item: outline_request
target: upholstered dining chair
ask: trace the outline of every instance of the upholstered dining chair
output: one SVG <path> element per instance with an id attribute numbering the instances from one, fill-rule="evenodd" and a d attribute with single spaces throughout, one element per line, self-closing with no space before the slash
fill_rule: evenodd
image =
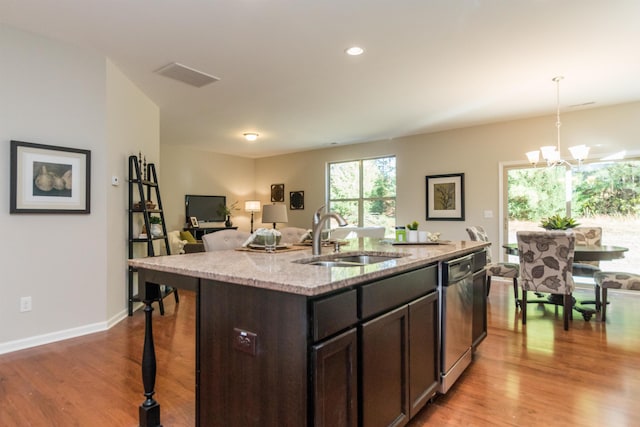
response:
<path id="1" fill-rule="evenodd" d="M 594 279 L 602 291 L 601 321 L 606 321 L 606 309 L 608 293 L 608 289 L 616 289 L 635 290 L 640 291 L 640 275 L 631 273 L 617 272 L 595 272 Z"/>
<path id="2" fill-rule="evenodd" d="M 248 238 L 250 237 L 251 233 L 237 230 L 223 230 L 203 235 L 202 239 L 204 246 L 206 252 L 222 250 L 233 249 L 241 247 Z"/>
<path id="3" fill-rule="evenodd" d="M 515 263 L 500 262 L 492 263 L 490 251 L 487 247 L 487 295 L 490 290 L 492 276 L 508 278 L 512 279 L 513 283 L 514 295 L 516 309 L 519 305 L 518 288 L 519 264 Z M 488 236 L 482 226 L 471 226 L 466 229 L 469 236 L 472 241 L 479 241 L 488 242 L 489 240 Z"/>
<path id="4" fill-rule="evenodd" d="M 309 230 L 303 228 L 295 227 L 284 227 L 279 230 L 282 236 L 280 242 L 288 244 L 300 243 L 303 237 L 308 234 Z"/>
<path id="5" fill-rule="evenodd" d="M 581 246 L 595 245 L 600 246 L 602 243 L 602 227 L 576 227 L 572 229 L 576 237 L 576 246 L 583 245 Z M 594 279 L 594 274 L 600 271 L 599 265 L 599 261 L 583 261 L 579 262 L 574 262 L 572 272 L 573 277 L 584 277 Z M 583 301 L 583 303 L 595 303 L 596 311 L 600 311 L 601 307 L 601 295 L 600 287 L 597 283 L 594 283 L 595 299 L 594 301 Z"/>
<path id="6" fill-rule="evenodd" d="M 517 239 L 520 270 L 520 284 L 523 290 L 521 308 L 523 325 L 526 325 L 527 307 L 527 295 L 528 291 L 562 295 L 563 303 L 564 330 L 569 330 L 569 318 L 572 317 L 573 303 L 572 293 L 575 287 L 572 275 L 572 270 L 575 245 L 575 233 L 563 231 L 517 231 Z M 547 300 L 536 300 L 532 302 L 550 302 Z"/>

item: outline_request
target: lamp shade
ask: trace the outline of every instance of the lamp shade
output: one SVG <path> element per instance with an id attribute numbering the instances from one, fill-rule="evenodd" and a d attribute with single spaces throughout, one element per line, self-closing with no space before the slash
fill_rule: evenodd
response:
<path id="1" fill-rule="evenodd" d="M 273 204 L 271 205 L 264 205 L 263 209 L 262 220 L 263 223 L 273 223 L 275 228 L 275 223 L 284 223 L 288 222 L 288 218 L 286 205 L 282 204 Z"/>
<path id="2" fill-rule="evenodd" d="M 246 200 L 244 206 L 244 210 L 247 212 L 259 212 L 261 209 L 261 205 L 260 201 L 254 200 Z"/>

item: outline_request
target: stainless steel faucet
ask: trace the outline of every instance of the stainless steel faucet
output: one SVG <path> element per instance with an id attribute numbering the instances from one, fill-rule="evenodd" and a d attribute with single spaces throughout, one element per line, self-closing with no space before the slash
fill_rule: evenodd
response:
<path id="1" fill-rule="evenodd" d="M 323 205 L 314 213 L 312 231 L 313 231 L 312 248 L 312 255 L 320 255 L 321 251 L 321 237 L 322 229 L 327 220 L 332 218 L 336 220 L 339 226 L 346 226 L 347 222 L 340 214 L 333 212 L 329 212 L 323 215 L 322 216 L 322 212 L 326 205 Z"/>

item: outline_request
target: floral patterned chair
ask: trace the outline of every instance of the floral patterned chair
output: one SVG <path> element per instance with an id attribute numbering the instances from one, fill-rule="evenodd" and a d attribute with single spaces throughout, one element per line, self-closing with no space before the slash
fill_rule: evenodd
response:
<path id="1" fill-rule="evenodd" d="M 597 272 L 594 276 L 596 283 L 602 290 L 602 297 L 601 318 L 602 322 L 606 320 L 606 310 L 608 289 L 619 289 L 636 290 L 640 291 L 640 275 L 636 274 L 620 272 Z"/>
<path id="2" fill-rule="evenodd" d="M 491 258 L 490 251 L 487 247 L 487 295 L 490 291 L 491 279 L 492 276 L 511 278 L 513 281 L 514 294 L 516 309 L 519 305 L 518 288 L 519 265 L 516 263 L 508 263 L 502 262 L 492 263 Z M 471 226 L 466 229 L 471 240 L 488 242 L 490 240 L 483 227 L 479 226 Z"/>
<path id="3" fill-rule="evenodd" d="M 602 243 L 602 227 L 576 227 L 572 229 L 576 237 L 576 246 L 581 245 L 595 245 L 600 246 Z M 572 272 L 573 277 L 581 277 L 594 278 L 595 273 L 600 272 L 599 261 L 582 261 L 575 263 L 574 261 Z M 600 287 L 596 282 L 594 286 L 595 288 L 595 301 L 583 301 L 583 305 L 585 303 L 595 304 L 596 311 L 600 311 L 601 307 Z"/>
<path id="4" fill-rule="evenodd" d="M 570 315 L 572 318 L 573 302 L 572 294 L 575 286 L 572 275 L 572 270 L 575 245 L 575 233 L 563 231 L 518 231 L 517 236 L 518 249 L 520 268 L 520 281 L 523 291 L 521 308 L 522 312 L 522 324 L 526 325 L 527 301 L 527 295 L 528 291 L 554 294 L 563 296 L 563 307 L 564 329 L 568 331 Z M 551 301 L 544 299 L 532 301 L 538 303 Z"/>

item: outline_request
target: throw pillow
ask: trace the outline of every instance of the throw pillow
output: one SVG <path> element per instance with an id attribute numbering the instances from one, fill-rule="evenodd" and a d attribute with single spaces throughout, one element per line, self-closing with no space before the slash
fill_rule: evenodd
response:
<path id="1" fill-rule="evenodd" d="M 197 243 L 197 241 L 194 237 L 190 231 L 181 231 L 180 234 L 180 238 L 181 240 L 185 240 L 189 243 Z"/>

